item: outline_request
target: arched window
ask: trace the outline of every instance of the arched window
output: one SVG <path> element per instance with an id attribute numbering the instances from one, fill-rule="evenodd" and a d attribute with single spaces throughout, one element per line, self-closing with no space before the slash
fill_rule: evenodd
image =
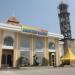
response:
<path id="1" fill-rule="evenodd" d="M 4 40 L 4 45 L 9 46 L 13 46 L 13 39 L 10 37 L 6 37 Z"/>
<path id="2" fill-rule="evenodd" d="M 55 44 L 52 42 L 50 42 L 49 45 L 49 49 L 55 49 Z"/>

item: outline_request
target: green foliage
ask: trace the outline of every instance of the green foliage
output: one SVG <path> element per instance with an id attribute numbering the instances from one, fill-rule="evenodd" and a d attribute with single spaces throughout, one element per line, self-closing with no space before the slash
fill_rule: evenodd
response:
<path id="1" fill-rule="evenodd" d="M 17 61 L 16 67 L 19 68 L 22 64 L 23 57 L 20 57 Z"/>
<path id="2" fill-rule="evenodd" d="M 48 64 L 48 60 L 44 57 L 43 56 L 42 62 L 42 66 L 47 66 Z"/>

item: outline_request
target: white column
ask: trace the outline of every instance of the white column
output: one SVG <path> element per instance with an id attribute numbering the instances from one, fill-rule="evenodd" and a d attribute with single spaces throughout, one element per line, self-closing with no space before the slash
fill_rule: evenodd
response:
<path id="1" fill-rule="evenodd" d="M 57 39 L 55 40 L 56 44 L 55 42 L 56 46 L 56 66 L 59 66 L 60 64 L 60 55 L 59 51 L 60 53 L 59 48 L 59 40 Z"/>
<path id="2" fill-rule="evenodd" d="M 33 35 L 31 35 L 30 46 L 30 65 L 33 65 L 33 57 L 35 53 L 35 36 Z"/>
<path id="3" fill-rule="evenodd" d="M 48 46 L 48 37 L 44 37 L 44 56 L 48 63 L 49 66 L 49 57 Z"/>
<path id="4" fill-rule="evenodd" d="M 2 56 L 2 50 L 3 38 L 2 40 L 3 36 L 3 32 L 4 31 L 0 30 L 0 68 L 1 68 Z"/>
<path id="5" fill-rule="evenodd" d="M 16 66 L 18 62 L 17 62 L 20 56 L 19 45 L 19 33 L 17 32 L 15 32 L 15 37 L 14 42 L 14 46 L 13 59 L 13 67 L 17 67 Z"/>

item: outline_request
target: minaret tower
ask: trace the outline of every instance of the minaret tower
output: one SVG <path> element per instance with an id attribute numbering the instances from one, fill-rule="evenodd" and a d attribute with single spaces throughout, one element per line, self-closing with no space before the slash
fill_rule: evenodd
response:
<path id="1" fill-rule="evenodd" d="M 71 32 L 70 19 L 69 20 L 70 13 L 68 11 L 68 6 L 65 2 L 64 4 L 64 1 L 62 0 L 61 3 L 60 2 L 58 9 L 59 7 L 59 14 L 58 14 L 60 22 L 60 26 L 61 34 L 63 34 L 65 40 L 66 39 L 71 39 Z"/>
<path id="2" fill-rule="evenodd" d="M 64 37 L 65 38 L 61 40 L 64 42 L 64 55 L 69 52 L 70 44 L 72 44 L 68 42 L 71 41 L 72 38 L 71 33 L 70 19 L 70 17 L 69 19 L 70 13 L 68 11 L 68 6 L 64 1 L 66 0 L 61 0 L 61 4 L 60 2 L 58 9 L 59 7 L 59 12 L 58 16 L 59 16 L 60 27 L 61 33 Z M 70 64 L 70 60 L 64 62 L 67 64 Z"/>

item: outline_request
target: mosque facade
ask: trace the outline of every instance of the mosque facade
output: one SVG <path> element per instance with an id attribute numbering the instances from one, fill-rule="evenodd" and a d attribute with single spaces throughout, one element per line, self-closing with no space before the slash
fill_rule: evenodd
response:
<path id="1" fill-rule="evenodd" d="M 49 31 L 42 29 L 41 28 L 32 26 L 26 25 L 21 24 L 16 18 L 17 17 L 11 17 L 5 22 L 7 23 L 0 23 L 0 67 L 17 67 L 18 65 L 23 66 L 36 66 L 34 65 L 40 66 L 44 65 L 55 66 L 59 66 L 61 63 L 60 57 L 63 55 L 63 42 L 59 41 L 60 40 L 64 37 L 63 36 L 59 34 L 47 32 Z"/>

